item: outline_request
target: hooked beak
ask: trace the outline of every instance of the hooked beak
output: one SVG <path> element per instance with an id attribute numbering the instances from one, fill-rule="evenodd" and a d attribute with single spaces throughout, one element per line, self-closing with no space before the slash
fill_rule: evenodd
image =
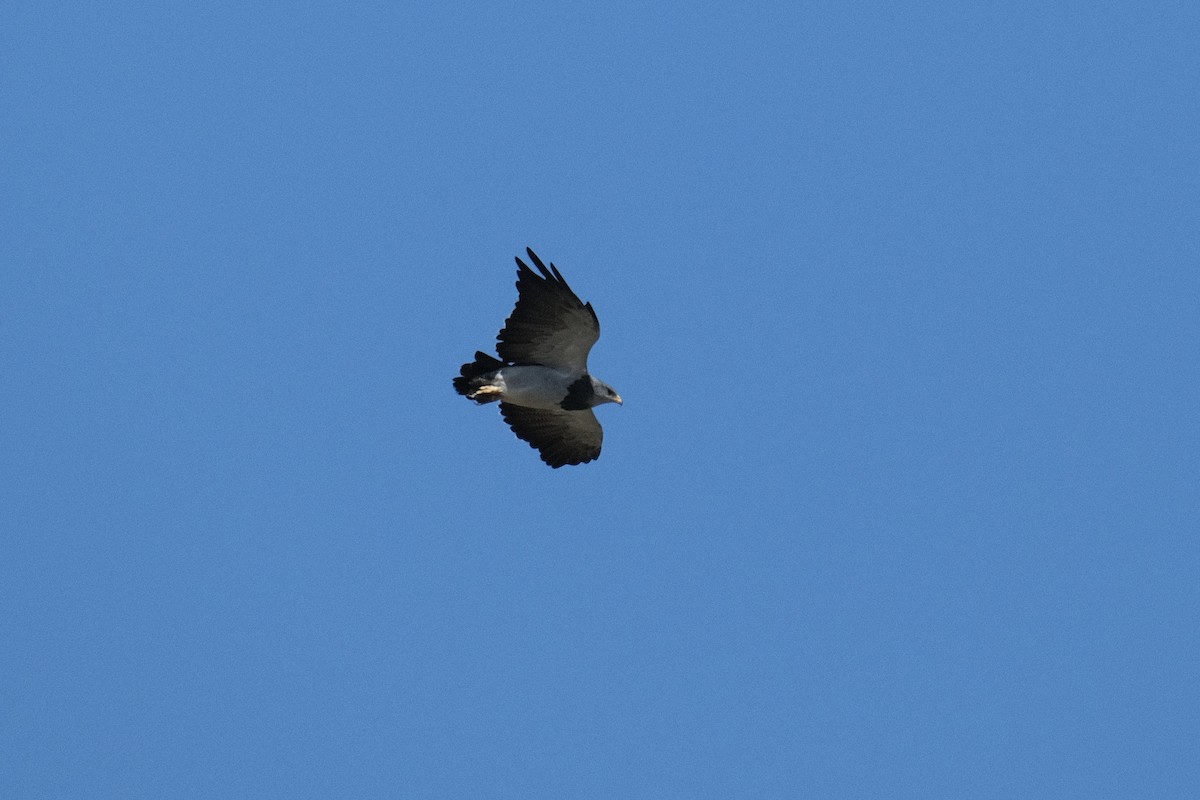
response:
<path id="1" fill-rule="evenodd" d="M 623 405 L 623 401 L 619 394 L 614 394 L 614 402 L 615 402 L 619 405 Z"/>

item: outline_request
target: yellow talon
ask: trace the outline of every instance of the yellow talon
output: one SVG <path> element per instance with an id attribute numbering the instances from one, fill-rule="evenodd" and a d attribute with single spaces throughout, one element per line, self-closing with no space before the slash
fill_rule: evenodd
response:
<path id="1" fill-rule="evenodd" d="M 482 386 L 470 395 L 468 395 L 469 399 L 475 400 L 481 396 L 501 395 L 501 390 L 495 386 Z"/>

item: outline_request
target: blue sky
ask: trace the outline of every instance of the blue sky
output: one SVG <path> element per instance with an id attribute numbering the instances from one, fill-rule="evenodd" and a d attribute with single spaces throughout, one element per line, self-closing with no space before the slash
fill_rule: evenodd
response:
<path id="1" fill-rule="evenodd" d="M 1200 13 L 1194 3 L 601 4 L 509 4 L 8 4 L 0 28 L 0 598 L 1 794 L 5 797 L 1184 798 L 1200 793 L 1200 313 Z M 497 417 L 453 394 L 449 380 L 476 349 L 487 349 L 515 299 L 513 257 L 529 246 L 556 263 L 604 324 L 590 364 L 627 402 L 598 409 L 607 435 L 601 460 L 551 471 Z"/>

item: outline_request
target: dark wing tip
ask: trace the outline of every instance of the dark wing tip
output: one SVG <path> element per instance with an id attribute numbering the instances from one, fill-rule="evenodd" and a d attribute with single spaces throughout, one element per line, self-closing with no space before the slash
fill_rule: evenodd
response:
<path id="1" fill-rule="evenodd" d="M 565 286 L 565 282 L 552 263 L 551 264 L 549 270 L 546 265 L 530 247 L 526 247 L 526 253 L 545 279 L 549 281 L 557 281 Z"/>
<path id="2" fill-rule="evenodd" d="M 564 466 L 574 466 L 589 463 L 595 460 L 596 456 L 570 458 L 564 459 L 560 457 L 553 457 L 542 453 L 541 460 L 555 470 Z"/>
<path id="3" fill-rule="evenodd" d="M 542 276 L 547 282 L 556 283 L 567 291 L 573 293 L 566 281 L 556 267 L 552 261 L 548 267 L 530 247 L 526 247 L 526 252 L 529 258 L 542 274 Z M 519 266 L 523 268 L 532 275 L 534 275 L 533 271 L 517 256 L 516 260 Z"/>
<path id="4" fill-rule="evenodd" d="M 518 267 L 518 279 L 520 279 L 527 274 L 531 277 L 536 278 L 537 274 L 518 256 L 515 260 Z"/>

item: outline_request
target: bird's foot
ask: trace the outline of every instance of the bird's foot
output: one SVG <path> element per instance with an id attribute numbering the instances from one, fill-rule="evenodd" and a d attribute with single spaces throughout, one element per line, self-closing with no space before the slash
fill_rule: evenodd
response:
<path id="1" fill-rule="evenodd" d="M 486 402 L 494 399 L 498 399 L 503 392 L 499 387 L 493 386 L 482 386 L 471 394 L 468 395 L 469 399 L 481 402 Z"/>

